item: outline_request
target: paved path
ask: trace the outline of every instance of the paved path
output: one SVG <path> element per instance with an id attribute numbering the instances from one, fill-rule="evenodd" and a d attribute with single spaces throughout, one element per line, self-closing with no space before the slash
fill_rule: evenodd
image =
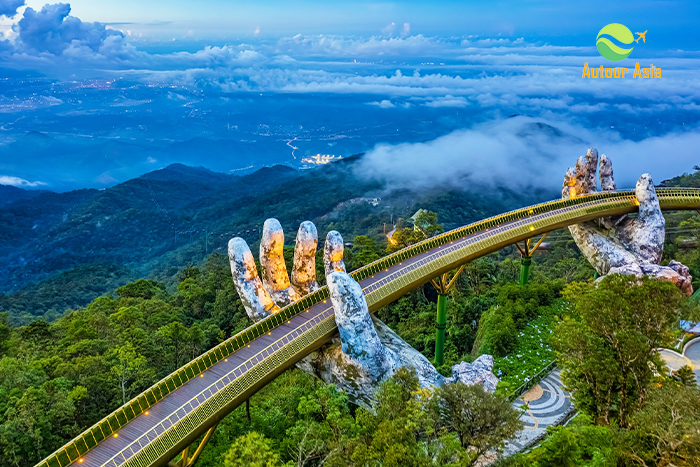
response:
<path id="1" fill-rule="evenodd" d="M 525 425 L 524 429 L 516 435 L 514 439 L 508 442 L 502 456 L 511 455 L 528 447 L 537 438 L 544 434 L 548 426 L 558 425 L 573 408 L 570 398 L 570 394 L 565 391 L 560 380 L 560 369 L 555 369 L 537 385 L 514 401 L 513 407 L 519 409 L 524 405 L 528 405 L 528 411 L 523 414 L 521 418 Z"/>
<path id="2" fill-rule="evenodd" d="M 691 345 L 687 347 L 683 355 L 690 360 L 694 367 L 694 371 L 697 383 L 700 385 L 700 340 L 695 340 Z"/>
<path id="3" fill-rule="evenodd" d="M 662 348 L 657 350 L 659 354 L 666 364 L 671 371 L 677 371 L 683 366 L 689 365 L 693 362 L 689 358 L 669 349 Z"/>

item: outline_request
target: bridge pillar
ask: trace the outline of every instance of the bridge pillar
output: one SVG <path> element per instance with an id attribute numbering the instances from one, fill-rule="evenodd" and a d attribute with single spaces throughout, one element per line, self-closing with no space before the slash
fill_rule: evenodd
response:
<path id="1" fill-rule="evenodd" d="M 435 357 L 435 361 L 438 366 L 444 364 L 444 354 L 445 332 L 447 320 L 447 295 L 449 291 L 454 285 L 460 273 L 463 271 L 466 264 L 463 264 L 449 280 L 448 273 L 445 273 L 437 279 L 430 280 L 438 293 L 436 328 Z"/>
<path id="2" fill-rule="evenodd" d="M 203 450 L 208 443 L 217 427 L 218 427 L 218 423 L 208 430 L 200 443 L 197 448 L 194 454 L 190 458 L 189 453 L 189 446 L 184 449 L 179 460 L 177 461 L 171 461 L 168 463 L 168 467 L 193 467 L 196 462 L 201 454 Z"/>
<path id="3" fill-rule="evenodd" d="M 545 232 L 532 248 L 531 243 L 532 239 L 528 239 L 523 242 L 522 246 L 517 243 L 515 244 L 520 253 L 522 258 L 520 276 L 519 285 L 523 286 L 527 285 L 529 278 L 529 272 L 532 261 L 532 256 L 542 243 L 547 235 Z"/>
<path id="4" fill-rule="evenodd" d="M 521 261 L 520 284 L 521 287 L 527 285 L 529 277 L 529 269 L 532 261 L 531 257 L 523 257 Z"/>
<path id="5" fill-rule="evenodd" d="M 447 294 L 438 294 L 437 311 L 436 333 L 435 360 L 437 365 L 442 365 L 444 362 L 444 351 L 445 333 L 447 318 L 447 312 L 446 308 L 447 298 Z"/>

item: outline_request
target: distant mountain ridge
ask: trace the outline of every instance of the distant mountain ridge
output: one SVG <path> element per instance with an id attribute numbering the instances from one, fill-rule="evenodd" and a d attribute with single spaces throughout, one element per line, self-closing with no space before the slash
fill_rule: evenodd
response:
<path id="1" fill-rule="evenodd" d="M 103 190 L 88 189 L 62 193 L 44 192 L 0 205 L 0 265 L 0 311 L 10 312 L 13 324 L 25 323 L 36 317 L 56 318 L 66 309 L 82 305 L 134 278 L 148 277 L 174 284 L 177 273 L 188 264 L 200 262 L 213 252 L 225 254 L 227 241 L 234 236 L 243 236 L 255 251 L 263 222 L 270 217 L 278 218 L 285 229 L 288 244 L 292 244 L 299 223 L 308 219 L 317 223 L 321 242 L 328 230 L 335 229 L 351 241 L 355 235 L 373 235 L 382 241 L 384 228 L 393 219 L 409 216 L 419 207 L 436 211 L 447 229 L 526 204 L 551 198 L 553 194 L 535 190 L 525 195 L 502 190 L 499 197 L 486 199 L 484 195 L 440 188 L 419 193 L 403 191 L 389 192 L 378 182 L 357 178 L 352 168 L 359 157 L 350 157 L 314 170 L 300 172 L 285 166 L 271 166 L 243 176 L 214 172 L 205 168 L 174 164 Z M 346 201 L 363 197 L 382 197 L 380 204 L 350 203 L 339 211 L 337 207 Z M 80 288 L 82 294 L 72 293 L 81 279 L 91 285 Z"/>
<path id="2" fill-rule="evenodd" d="M 139 178 L 147 180 L 166 181 L 177 181 L 183 179 L 190 181 L 194 181 L 205 182 L 231 180 L 234 176 L 212 171 L 203 167 L 193 167 L 178 163 L 177 163 L 166 166 L 167 167 L 150 172 L 143 175 Z"/>
<path id="3" fill-rule="evenodd" d="M 4 185 L 0 184 L 0 205 L 4 205 L 12 203 L 19 200 L 35 198 L 41 194 L 47 192 L 47 190 L 27 190 L 17 187 L 9 185 Z"/>

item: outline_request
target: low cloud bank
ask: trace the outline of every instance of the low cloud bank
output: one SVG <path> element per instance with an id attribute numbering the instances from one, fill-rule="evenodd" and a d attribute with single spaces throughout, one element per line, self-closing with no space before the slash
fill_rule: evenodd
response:
<path id="1" fill-rule="evenodd" d="M 565 171 L 590 147 L 596 147 L 600 153 L 611 157 L 618 188 L 633 188 L 641 173 L 650 172 L 655 183 L 692 170 L 693 166 L 698 164 L 698 148 L 700 144 L 700 130 L 670 133 L 637 141 L 621 139 L 618 133 L 603 131 L 594 132 L 578 125 L 519 116 L 512 118 L 487 122 L 470 129 L 456 131 L 428 142 L 391 145 L 380 144 L 365 155 L 356 168 L 358 175 L 385 183 L 388 189 L 423 189 L 446 185 L 458 188 L 507 187 L 518 190 L 531 187 L 560 189 Z"/>
<path id="2" fill-rule="evenodd" d="M 18 187 L 31 187 L 44 186 L 48 184 L 40 181 L 31 182 L 27 180 L 17 177 L 0 175 L 0 185 L 6 185 Z"/>

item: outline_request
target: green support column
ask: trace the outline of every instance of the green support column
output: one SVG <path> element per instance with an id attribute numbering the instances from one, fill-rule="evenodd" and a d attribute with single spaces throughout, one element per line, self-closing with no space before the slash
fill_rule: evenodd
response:
<path id="1" fill-rule="evenodd" d="M 444 362 L 444 351 L 445 333 L 447 318 L 447 309 L 446 311 L 447 298 L 447 294 L 438 294 L 437 311 L 436 335 L 435 354 L 435 360 L 437 365 L 442 365 Z"/>
<path id="2" fill-rule="evenodd" d="M 527 285 L 529 277 L 529 270 L 532 260 L 530 257 L 523 257 L 521 265 L 520 282 L 520 286 L 523 286 Z"/>
<path id="3" fill-rule="evenodd" d="M 524 241 L 522 246 L 517 243 L 515 244 L 521 255 L 522 260 L 521 265 L 520 282 L 520 286 L 526 286 L 529 280 L 529 271 L 532 261 L 531 257 L 540 246 L 548 233 L 544 233 L 532 248 L 531 243 L 532 239 L 528 239 Z"/>
<path id="4" fill-rule="evenodd" d="M 467 264 L 463 264 L 454 274 L 450 280 L 448 274 L 444 272 L 440 277 L 430 280 L 438 294 L 436 328 L 435 359 L 436 365 L 441 366 L 444 362 L 444 353 L 445 333 L 447 318 L 447 295 L 449 291 L 454 285 L 458 277 L 464 269 Z"/>

